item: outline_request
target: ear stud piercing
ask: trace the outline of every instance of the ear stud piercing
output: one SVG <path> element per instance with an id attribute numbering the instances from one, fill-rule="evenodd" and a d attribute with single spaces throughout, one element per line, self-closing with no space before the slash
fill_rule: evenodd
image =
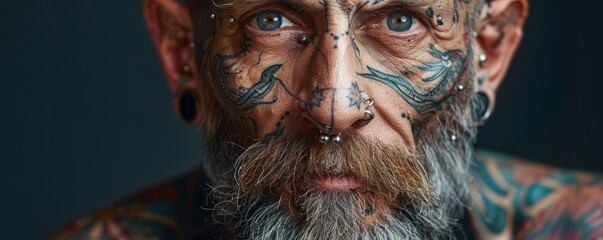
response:
<path id="1" fill-rule="evenodd" d="M 229 16 L 227 20 L 229 24 L 234 24 L 236 20 L 233 16 Z"/>
<path id="2" fill-rule="evenodd" d="M 483 68 L 485 63 L 489 60 L 488 59 L 486 55 L 482 53 L 482 54 L 479 55 L 479 66 Z"/>

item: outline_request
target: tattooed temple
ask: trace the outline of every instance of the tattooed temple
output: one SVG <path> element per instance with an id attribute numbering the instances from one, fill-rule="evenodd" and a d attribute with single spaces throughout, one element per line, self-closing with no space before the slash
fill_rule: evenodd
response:
<path id="1" fill-rule="evenodd" d="M 528 15 L 528 0 L 142 0 L 148 32 L 160 58 L 168 87 L 173 95 L 173 107 L 184 123 L 201 128 L 207 148 L 201 167 L 172 180 L 149 187 L 97 212 L 73 221 L 49 235 L 49 239 L 598 239 L 603 238 L 603 182 L 599 176 L 541 165 L 503 154 L 474 150 L 478 127 L 485 124 L 495 108 L 496 94 L 522 37 L 522 30 Z"/>

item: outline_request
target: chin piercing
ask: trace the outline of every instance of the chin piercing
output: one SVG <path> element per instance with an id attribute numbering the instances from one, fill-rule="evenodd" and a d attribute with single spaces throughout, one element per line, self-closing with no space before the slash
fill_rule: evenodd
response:
<path id="1" fill-rule="evenodd" d="M 332 134 L 328 134 L 321 131 L 319 137 L 319 141 L 324 144 L 325 144 L 332 141 L 333 142 L 338 144 L 341 143 L 342 139 L 341 135 L 340 133 L 331 135 Z"/>
<path id="2" fill-rule="evenodd" d="M 229 17 L 228 18 L 228 23 L 230 24 L 234 24 L 236 19 L 232 16 L 231 16 Z"/>
<path id="3" fill-rule="evenodd" d="M 486 55 L 484 54 L 480 54 L 479 57 L 479 66 L 483 68 L 485 63 L 489 60 L 488 59 Z"/>

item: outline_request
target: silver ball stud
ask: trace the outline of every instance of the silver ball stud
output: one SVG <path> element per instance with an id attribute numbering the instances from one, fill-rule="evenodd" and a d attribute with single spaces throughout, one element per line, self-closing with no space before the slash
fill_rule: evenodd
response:
<path id="1" fill-rule="evenodd" d="M 310 41 L 310 37 L 306 35 L 302 35 L 299 39 L 299 42 L 305 44 L 309 43 Z"/>
<path id="2" fill-rule="evenodd" d="M 236 19 L 232 16 L 231 16 L 229 17 L 228 18 L 228 23 L 230 24 L 234 24 Z"/>
<path id="3" fill-rule="evenodd" d="M 342 138 L 340 134 L 337 135 L 332 137 L 332 141 L 335 143 L 339 144 L 342 140 Z"/>
<path id="4" fill-rule="evenodd" d="M 451 139 L 454 143 L 457 139 L 457 136 L 456 135 L 452 135 L 451 138 Z"/>
<path id="5" fill-rule="evenodd" d="M 330 138 L 327 134 L 321 134 L 319 137 L 319 141 L 324 144 L 328 143 L 331 139 Z"/>
<path id="6" fill-rule="evenodd" d="M 210 17 L 213 21 L 215 19 L 217 15 L 215 14 L 217 13 L 211 13 Z"/>
<path id="7" fill-rule="evenodd" d="M 457 87 L 458 91 L 463 91 L 464 90 L 464 86 L 462 85 L 460 85 Z"/>
<path id="8" fill-rule="evenodd" d="M 484 63 L 487 62 L 488 59 L 486 55 L 484 54 L 480 54 L 479 59 L 480 63 Z"/>
<path id="9" fill-rule="evenodd" d="M 476 31 L 472 31 L 471 35 L 473 38 L 477 38 L 478 37 L 478 33 Z"/>

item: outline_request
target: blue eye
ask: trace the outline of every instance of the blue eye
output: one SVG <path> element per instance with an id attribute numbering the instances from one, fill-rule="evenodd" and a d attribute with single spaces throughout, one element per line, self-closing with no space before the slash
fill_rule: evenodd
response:
<path id="1" fill-rule="evenodd" d="M 387 17 L 387 24 L 389 29 L 396 32 L 404 32 L 410 30 L 413 25 L 413 19 L 411 15 L 402 12 L 399 12 L 391 14 Z"/>
<path id="2" fill-rule="evenodd" d="M 277 29 L 281 27 L 283 24 L 283 18 L 284 18 L 281 13 L 275 12 L 268 12 L 260 14 L 257 17 L 257 25 L 260 30 L 268 31 L 272 31 Z"/>

